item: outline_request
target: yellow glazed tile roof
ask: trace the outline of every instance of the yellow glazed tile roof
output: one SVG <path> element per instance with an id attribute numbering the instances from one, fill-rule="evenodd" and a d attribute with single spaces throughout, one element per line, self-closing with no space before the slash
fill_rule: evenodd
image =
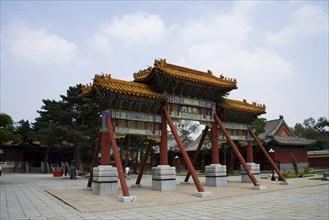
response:
<path id="1" fill-rule="evenodd" d="M 237 89 L 237 83 L 236 79 L 227 78 L 223 76 L 218 77 L 214 76 L 212 72 L 209 69 L 208 72 L 204 72 L 187 68 L 185 67 L 175 65 L 167 63 L 165 59 L 161 59 L 159 60 L 155 60 L 153 69 L 150 67 L 147 69 L 134 74 L 134 78 L 136 82 L 144 82 L 154 74 L 154 70 L 157 69 L 161 71 L 164 74 L 171 77 L 196 83 L 203 84 L 229 89 Z"/>
<path id="2" fill-rule="evenodd" d="M 91 95 L 94 90 L 99 90 L 116 94 L 123 95 L 133 96 L 138 97 L 142 97 L 155 100 L 165 101 L 167 100 L 166 96 L 158 93 L 153 92 L 153 90 L 147 85 L 139 83 L 115 79 L 111 78 L 111 75 L 108 74 L 104 75 L 100 75 L 96 74 L 94 78 L 94 80 L 93 84 L 86 85 L 82 87 L 82 94 L 86 96 L 87 96 Z"/>
<path id="3" fill-rule="evenodd" d="M 219 106 L 225 109 L 237 111 L 253 113 L 259 114 L 263 114 L 266 113 L 266 106 L 261 104 L 258 104 L 254 102 L 251 104 L 246 102 L 248 101 L 245 100 L 241 101 L 229 99 L 223 99 L 225 100 L 221 103 L 219 103 Z"/>

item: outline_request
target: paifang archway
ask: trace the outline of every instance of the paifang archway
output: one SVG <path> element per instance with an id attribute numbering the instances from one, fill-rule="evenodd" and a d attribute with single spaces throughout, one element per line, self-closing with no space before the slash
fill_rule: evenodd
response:
<path id="1" fill-rule="evenodd" d="M 226 98 L 231 90 L 237 89 L 237 81 L 223 76 L 215 77 L 211 71 L 203 72 L 167 63 L 164 59 L 154 61 L 154 66 L 135 73 L 133 82 L 125 81 L 113 78 L 109 75 L 95 75 L 93 83 L 83 87 L 83 95 L 95 99 L 102 110 L 102 126 L 94 154 L 93 167 L 97 158 L 98 150 L 102 148 L 101 165 L 110 165 L 110 146 L 112 146 L 119 177 L 124 196 L 130 195 L 124 177 L 123 170 L 116 143 L 116 138 L 124 137 L 126 134 L 145 135 L 151 140 L 160 140 L 160 166 L 168 166 L 167 128 L 168 124 L 176 140 L 189 171 L 185 181 L 191 174 L 200 196 L 205 190 L 199 180 L 194 168 L 194 164 L 207 132 L 211 128 L 212 136 L 212 164 L 219 164 L 218 141 L 222 139 L 227 141 L 240 161 L 254 186 L 260 185 L 236 146 L 234 140 L 248 142 L 247 155 L 247 161 L 252 162 L 252 148 L 250 149 L 250 141 L 254 139 L 283 181 L 286 181 L 268 154 L 254 134 L 250 126 L 258 116 L 265 113 L 265 105 L 254 103 L 249 103 L 245 100 L 239 101 Z M 172 122 L 179 119 L 198 121 L 206 126 L 197 151 L 191 162 Z M 92 172 L 87 183 L 90 188 L 92 181 Z M 137 178 L 136 184 L 140 184 L 141 176 Z M 150 143 L 146 153 L 150 152 Z M 142 175 L 142 169 L 139 174 Z"/>

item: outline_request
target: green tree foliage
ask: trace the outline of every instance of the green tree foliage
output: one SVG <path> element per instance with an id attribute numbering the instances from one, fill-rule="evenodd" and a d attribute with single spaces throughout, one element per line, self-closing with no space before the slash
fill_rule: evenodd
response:
<path id="1" fill-rule="evenodd" d="M 180 135 L 183 135 L 190 140 L 192 137 L 191 135 L 194 133 L 199 131 L 200 124 L 196 122 L 187 120 L 181 120 L 178 122 L 174 123 L 175 126 L 177 130 Z"/>
<path id="2" fill-rule="evenodd" d="M 309 139 L 315 139 L 317 142 L 316 146 L 311 148 L 313 149 L 311 150 L 320 150 L 329 149 L 329 122 L 327 118 L 325 117 L 321 117 L 316 121 L 311 117 L 307 119 L 305 119 L 303 124 L 298 123 L 294 126 L 293 130 L 296 136 L 297 136 Z"/>
<path id="3" fill-rule="evenodd" d="M 14 124 L 12 118 L 8 115 L 4 113 L 0 113 L 0 145 L 1 145 L 10 141 L 12 141 L 18 144 L 22 143 L 22 136 L 18 133 L 17 132 L 14 126 Z"/>
<path id="4" fill-rule="evenodd" d="M 18 121 L 20 122 L 15 123 L 15 127 L 17 134 L 19 134 L 21 136 L 22 140 L 22 144 L 30 144 L 35 140 L 35 133 L 33 131 L 32 126 L 29 122 L 27 119 L 27 121 L 23 120 Z"/>
<path id="5" fill-rule="evenodd" d="M 69 87 L 66 96 L 61 95 L 61 100 L 57 101 L 53 100 L 43 100 L 44 105 L 42 106 L 42 110 L 38 111 L 40 117 L 36 118 L 36 122 L 34 124 L 34 128 L 41 143 L 49 147 L 56 147 L 60 148 L 67 147 L 74 147 L 75 151 L 75 158 L 79 163 L 82 156 L 90 157 L 96 141 L 100 124 L 99 112 L 96 105 L 92 99 L 85 98 L 81 94 L 81 84 L 74 87 Z M 47 157 L 46 155 L 45 161 L 47 161 Z"/>
<path id="6" fill-rule="evenodd" d="M 265 118 L 257 118 L 253 123 L 252 125 L 254 129 L 254 131 L 257 137 L 260 133 L 261 133 L 265 132 L 266 120 Z"/>

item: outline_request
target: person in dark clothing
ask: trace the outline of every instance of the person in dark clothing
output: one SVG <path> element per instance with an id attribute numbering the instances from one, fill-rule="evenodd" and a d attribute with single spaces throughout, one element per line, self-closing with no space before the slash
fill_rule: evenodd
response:
<path id="1" fill-rule="evenodd" d="M 66 177 L 68 173 L 68 172 L 70 168 L 70 167 L 67 161 L 64 163 L 65 168 L 64 169 L 64 173 Z"/>
<path id="2" fill-rule="evenodd" d="M 170 147 L 169 151 L 168 152 L 168 164 L 169 166 L 173 166 L 174 165 L 173 162 L 174 154 L 173 147 Z"/>
<path id="3" fill-rule="evenodd" d="M 76 179 L 76 162 L 74 158 L 71 162 L 71 167 L 70 178 L 72 179 Z"/>

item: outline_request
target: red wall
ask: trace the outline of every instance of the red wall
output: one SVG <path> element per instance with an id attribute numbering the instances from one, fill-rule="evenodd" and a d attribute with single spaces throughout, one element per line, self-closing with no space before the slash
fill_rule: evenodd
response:
<path id="1" fill-rule="evenodd" d="M 276 161 L 280 161 L 280 163 L 291 163 L 292 161 L 291 157 L 291 153 L 293 153 L 294 154 L 296 158 L 298 163 L 308 163 L 307 151 L 305 150 L 293 150 L 285 149 L 280 150 L 276 149 L 274 155 L 274 160 Z"/>
<path id="2" fill-rule="evenodd" d="M 325 157 L 321 158 L 309 158 L 309 163 L 311 168 L 327 168 L 328 170 L 329 166 L 329 157 Z"/>

